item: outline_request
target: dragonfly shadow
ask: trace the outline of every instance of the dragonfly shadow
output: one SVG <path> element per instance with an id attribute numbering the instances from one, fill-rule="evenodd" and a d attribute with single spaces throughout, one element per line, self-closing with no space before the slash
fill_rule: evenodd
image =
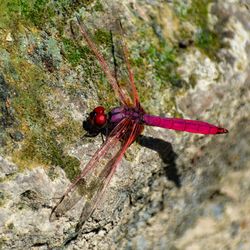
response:
<path id="1" fill-rule="evenodd" d="M 168 142 L 164 141 L 164 140 L 147 136 L 142 135 L 138 137 L 137 141 L 141 146 L 146 147 L 155 151 L 158 153 L 164 164 L 164 165 L 163 169 L 166 176 L 170 181 L 173 181 L 176 186 L 176 187 L 180 188 L 181 186 L 181 182 L 180 178 L 181 176 L 178 172 L 178 170 L 176 164 L 177 155 L 173 150 L 172 145 Z"/>

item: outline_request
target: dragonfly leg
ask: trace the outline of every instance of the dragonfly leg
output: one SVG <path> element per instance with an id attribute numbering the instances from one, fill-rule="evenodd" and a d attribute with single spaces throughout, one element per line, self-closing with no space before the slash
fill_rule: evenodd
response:
<path id="1" fill-rule="evenodd" d="M 103 134 L 101 134 L 102 142 L 104 143 L 105 142 Z"/>

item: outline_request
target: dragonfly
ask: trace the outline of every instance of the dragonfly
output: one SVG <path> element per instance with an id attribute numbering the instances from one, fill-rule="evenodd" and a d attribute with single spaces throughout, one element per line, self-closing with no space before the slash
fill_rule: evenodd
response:
<path id="1" fill-rule="evenodd" d="M 128 147 L 135 141 L 142 132 L 145 125 L 161 127 L 161 128 L 200 134 L 209 135 L 223 134 L 228 133 L 227 129 L 202 121 L 177 118 L 170 118 L 157 116 L 146 113 L 140 103 L 138 93 L 135 84 L 134 75 L 130 65 L 128 51 L 126 43 L 122 40 L 122 48 L 128 75 L 129 89 L 125 89 L 121 86 L 114 73 L 110 68 L 102 53 L 98 50 L 96 45 L 91 39 L 87 28 L 77 15 L 77 25 L 82 36 L 90 49 L 97 59 L 120 104 L 120 106 L 113 108 L 110 112 L 106 113 L 105 108 L 101 106 L 96 107 L 89 115 L 85 124 L 85 128 L 91 136 L 95 136 L 106 130 L 106 138 L 103 143 L 83 169 L 80 175 L 72 182 L 58 202 L 52 210 L 50 217 L 52 221 L 63 215 L 81 200 L 83 203 L 83 208 L 76 229 L 77 232 L 93 213 L 100 203 L 111 180 Z"/>

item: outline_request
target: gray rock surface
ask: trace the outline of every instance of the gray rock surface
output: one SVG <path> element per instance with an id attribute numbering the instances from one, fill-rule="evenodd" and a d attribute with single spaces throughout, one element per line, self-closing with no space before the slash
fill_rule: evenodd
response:
<path id="1" fill-rule="evenodd" d="M 116 105 L 113 92 L 109 87 L 95 60 L 79 41 L 74 44 L 69 22 L 78 13 L 88 20 L 91 27 L 105 27 L 109 13 L 117 9 L 127 33 L 128 45 L 131 51 L 131 59 L 143 105 L 146 109 L 155 114 L 176 115 L 223 125 L 230 131 L 228 135 L 204 136 L 181 133 L 150 127 L 145 128 L 142 137 L 130 147 L 113 178 L 102 202 L 93 215 L 83 226 L 80 235 L 66 245 L 66 249 L 210 249 L 250 249 L 250 195 L 250 128 L 249 124 L 250 96 L 250 8 L 246 1 L 228 1 L 204 4 L 208 12 L 208 19 L 205 25 L 206 14 L 197 1 L 122 1 L 103 2 L 95 1 L 81 5 L 67 5 L 58 0 L 58 5 L 51 4 L 30 7 L 23 4 L 20 18 L 12 18 L 16 10 L 15 4 L 7 6 L 9 12 L 0 19 L 0 54 L 1 82 L 0 97 L 1 111 L 0 142 L 1 146 L 0 169 L 0 249 L 61 249 L 64 241 L 72 235 L 79 218 L 82 206 L 81 201 L 59 220 L 49 222 L 50 211 L 72 180 L 100 146 L 102 142 L 100 137 L 89 139 L 82 136 L 81 123 L 91 109 L 102 102 L 111 107 Z M 107 32 L 93 37 L 105 55 L 110 54 L 105 36 Z M 191 17 L 201 18 L 197 24 Z M 214 32 L 206 34 L 206 28 Z M 196 16 L 198 11 L 203 17 Z"/>

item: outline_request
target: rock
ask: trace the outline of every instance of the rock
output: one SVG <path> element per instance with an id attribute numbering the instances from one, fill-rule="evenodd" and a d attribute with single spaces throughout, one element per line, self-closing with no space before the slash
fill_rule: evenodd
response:
<path id="1" fill-rule="evenodd" d="M 1 75 L 0 80 L 1 121 L 6 121 L 0 128 L 1 137 L 0 178 L 0 249 L 62 249 L 66 243 L 68 249 L 248 249 L 250 244 L 249 237 L 250 143 L 249 139 L 250 81 L 249 59 L 250 55 L 250 13 L 245 3 L 219 1 L 211 4 L 194 1 L 147 1 L 143 2 L 93 1 L 88 4 L 56 1 L 37 3 L 36 7 L 27 5 L 20 21 L 20 14 L 15 12 L 14 0 L 11 11 L 6 8 L 2 25 L 5 31 L 1 33 L 0 56 Z M 130 58 L 142 104 L 151 114 L 174 115 L 203 120 L 223 126 L 229 130 L 229 134 L 216 136 L 202 136 L 163 130 L 159 128 L 146 128 L 137 143 L 133 143 L 127 151 L 99 205 L 89 220 L 84 223 L 76 236 L 75 231 L 85 201 L 82 199 L 57 220 L 49 220 L 53 208 L 69 185 L 100 147 L 102 141 L 101 137 L 91 138 L 83 137 L 82 121 L 93 107 L 103 104 L 110 108 L 118 105 L 115 96 L 97 62 L 75 29 L 75 13 L 81 15 L 99 49 L 109 61 L 113 62 L 110 29 L 112 30 L 119 69 L 118 76 L 124 85 L 127 77 L 119 48 L 120 39 L 116 37 L 114 21 L 116 13 L 120 16 L 130 52 Z M 80 191 L 90 197 L 96 185 Z M 10 43 L 5 34 L 10 34 L 15 43 Z M 165 23 L 174 23 L 172 27 L 165 27 Z M 171 13 L 168 19 L 165 13 Z"/>

